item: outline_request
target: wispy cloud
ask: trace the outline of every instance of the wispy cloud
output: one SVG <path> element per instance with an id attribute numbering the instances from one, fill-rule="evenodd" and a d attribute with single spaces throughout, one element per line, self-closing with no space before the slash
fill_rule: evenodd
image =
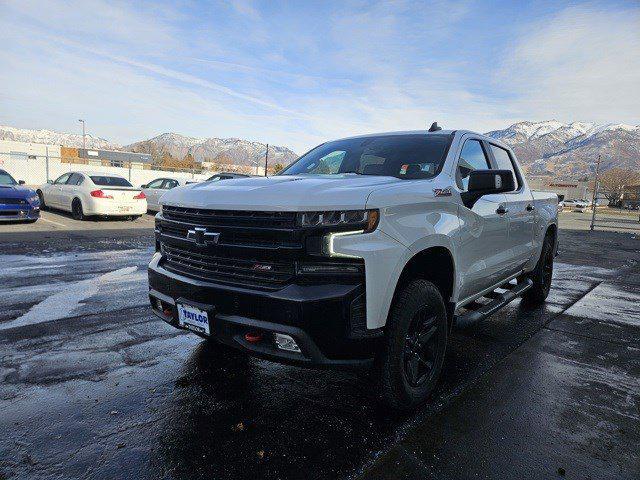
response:
<path id="1" fill-rule="evenodd" d="M 514 104 L 523 118 L 556 118 L 567 120 L 580 119 L 607 122 L 640 122 L 640 10 L 637 3 L 634 8 L 613 9 L 598 3 L 576 6 L 571 6 L 557 13 L 532 22 L 523 27 L 498 76 L 499 84 L 515 95 Z"/>
<path id="2" fill-rule="evenodd" d="M 435 119 L 453 128 L 494 129 L 517 120 L 547 118 L 639 122 L 640 98 L 635 92 L 640 81 L 639 7 L 622 4 L 605 8 L 592 4 L 536 10 L 535 6 L 503 4 L 490 10 L 471 1 L 425 2 L 402 0 L 393 2 L 352 0 L 281 5 L 271 2 L 229 1 L 180 3 L 181 9 L 170 3 L 93 0 L 78 2 L 7 1 L 0 17 L 0 41 L 6 48 L 0 50 L 0 122 L 17 126 L 66 130 L 76 128 L 78 115 L 83 115 L 95 134 L 124 144 L 168 130 L 194 136 L 236 136 L 290 146 L 300 152 L 323 140 L 365 132 L 423 128 Z"/>

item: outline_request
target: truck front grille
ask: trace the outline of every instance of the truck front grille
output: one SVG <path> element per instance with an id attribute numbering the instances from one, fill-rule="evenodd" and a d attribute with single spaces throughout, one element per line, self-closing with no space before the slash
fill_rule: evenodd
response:
<path id="1" fill-rule="evenodd" d="M 242 211 L 232 210 L 218 210 L 200 209 L 170 206 L 163 206 L 163 216 L 168 220 L 173 220 L 201 225 L 224 226 L 239 227 L 244 226 L 252 228 L 294 228 L 296 216 L 295 212 Z"/>
<path id="2" fill-rule="evenodd" d="M 295 262 L 279 262 L 245 258 L 231 258 L 218 256 L 208 253 L 197 253 L 189 250 L 163 244 L 161 250 L 163 257 L 163 267 L 172 272 L 193 278 L 210 282 L 257 288 L 271 289 L 275 290 L 287 284 L 295 274 Z"/>
<path id="3" fill-rule="evenodd" d="M 227 246 L 251 247 L 263 249 L 276 249 L 280 248 L 291 249 L 302 248 L 299 232 L 295 227 L 295 212 L 267 212 L 210 210 L 168 206 L 164 206 L 162 215 L 165 221 L 161 225 L 162 234 L 179 239 L 187 239 L 188 231 L 195 226 L 206 227 L 208 231 L 219 233 L 218 245 Z"/>

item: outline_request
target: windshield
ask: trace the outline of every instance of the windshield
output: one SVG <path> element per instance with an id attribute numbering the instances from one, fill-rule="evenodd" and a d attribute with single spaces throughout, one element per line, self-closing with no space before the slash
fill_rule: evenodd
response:
<path id="1" fill-rule="evenodd" d="M 0 170 L 0 185 L 7 186 L 14 185 L 18 184 L 17 183 L 10 174 L 3 170 Z"/>
<path id="2" fill-rule="evenodd" d="M 450 135 L 418 133 L 364 137 L 341 140 L 325 143 L 308 152 L 280 173 L 280 175 L 329 174 L 355 173 L 364 175 L 391 176 L 402 178 L 430 178 L 439 173 L 452 138 Z"/>
<path id="3" fill-rule="evenodd" d="M 95 185 L 100 186 L 123 187 L 132 187 L 132 184 L 125 179 L 120 177 L 106 176 L 90 176 L 91 179 Z"/>

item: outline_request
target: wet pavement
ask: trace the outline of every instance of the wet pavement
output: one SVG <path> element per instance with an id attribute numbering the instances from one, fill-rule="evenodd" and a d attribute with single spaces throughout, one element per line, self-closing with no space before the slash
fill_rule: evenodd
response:
<path id="1" fill-rule="evenodd" d="M 562 253 L 556 265 L 553 290 L 545 306 L 531 309 L 516 301 L 484 322 L 455 328 L 441 384 L 431 401 L 413 415 L 394 416 L 377 405 L 374 386 L 366 374 L 302 369 L 217 351 L 213 346 L 195 336 L 178 331 L 155 318 L 147 307 L 146 264 L 151 254 L 151 232 L 143 231 L 113 240 L 51 238 L 43 243 L 0 244 L 0 393 L 0 478 L 314 478 L 420 478 L 503 477 L 552 478 L 564 473 L 567 478 L 635 478 L 640 471 L 639 439 L 640 359 L 640 241 L 631 235 L 561 231 Z"/>

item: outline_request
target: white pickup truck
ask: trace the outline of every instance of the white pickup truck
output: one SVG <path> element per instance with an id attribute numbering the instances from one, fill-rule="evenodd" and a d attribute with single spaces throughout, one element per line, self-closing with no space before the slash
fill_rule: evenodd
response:
<path id="1" fill-rule="evenodd" d="M 435 124 L 427 131 L 398 132 L 361 136 L 324 143 L 305 154 L 278 175 L 193 184 L 167 191 L 162 200 L 163 208 L 156 218 L 156 252 L 149 266 L 150 301 L 155 314 L 176 327 L 191 330 L 225 348 L 229 346 L 263 358 L 300 365 L 341 367 L 369 365 L 375 369 L 383 401 L 397 409 L 411 409 L 430 395 L 441 372 L 451 328 L 457 320 L 469 321 L 484 318 L 520 295 L 529 303 L 543 303 L 549 292 L 557 243 L 557 195 L 531 191 L 512 151 L 500 142 L 469 131 L 443 131 Z"/>

